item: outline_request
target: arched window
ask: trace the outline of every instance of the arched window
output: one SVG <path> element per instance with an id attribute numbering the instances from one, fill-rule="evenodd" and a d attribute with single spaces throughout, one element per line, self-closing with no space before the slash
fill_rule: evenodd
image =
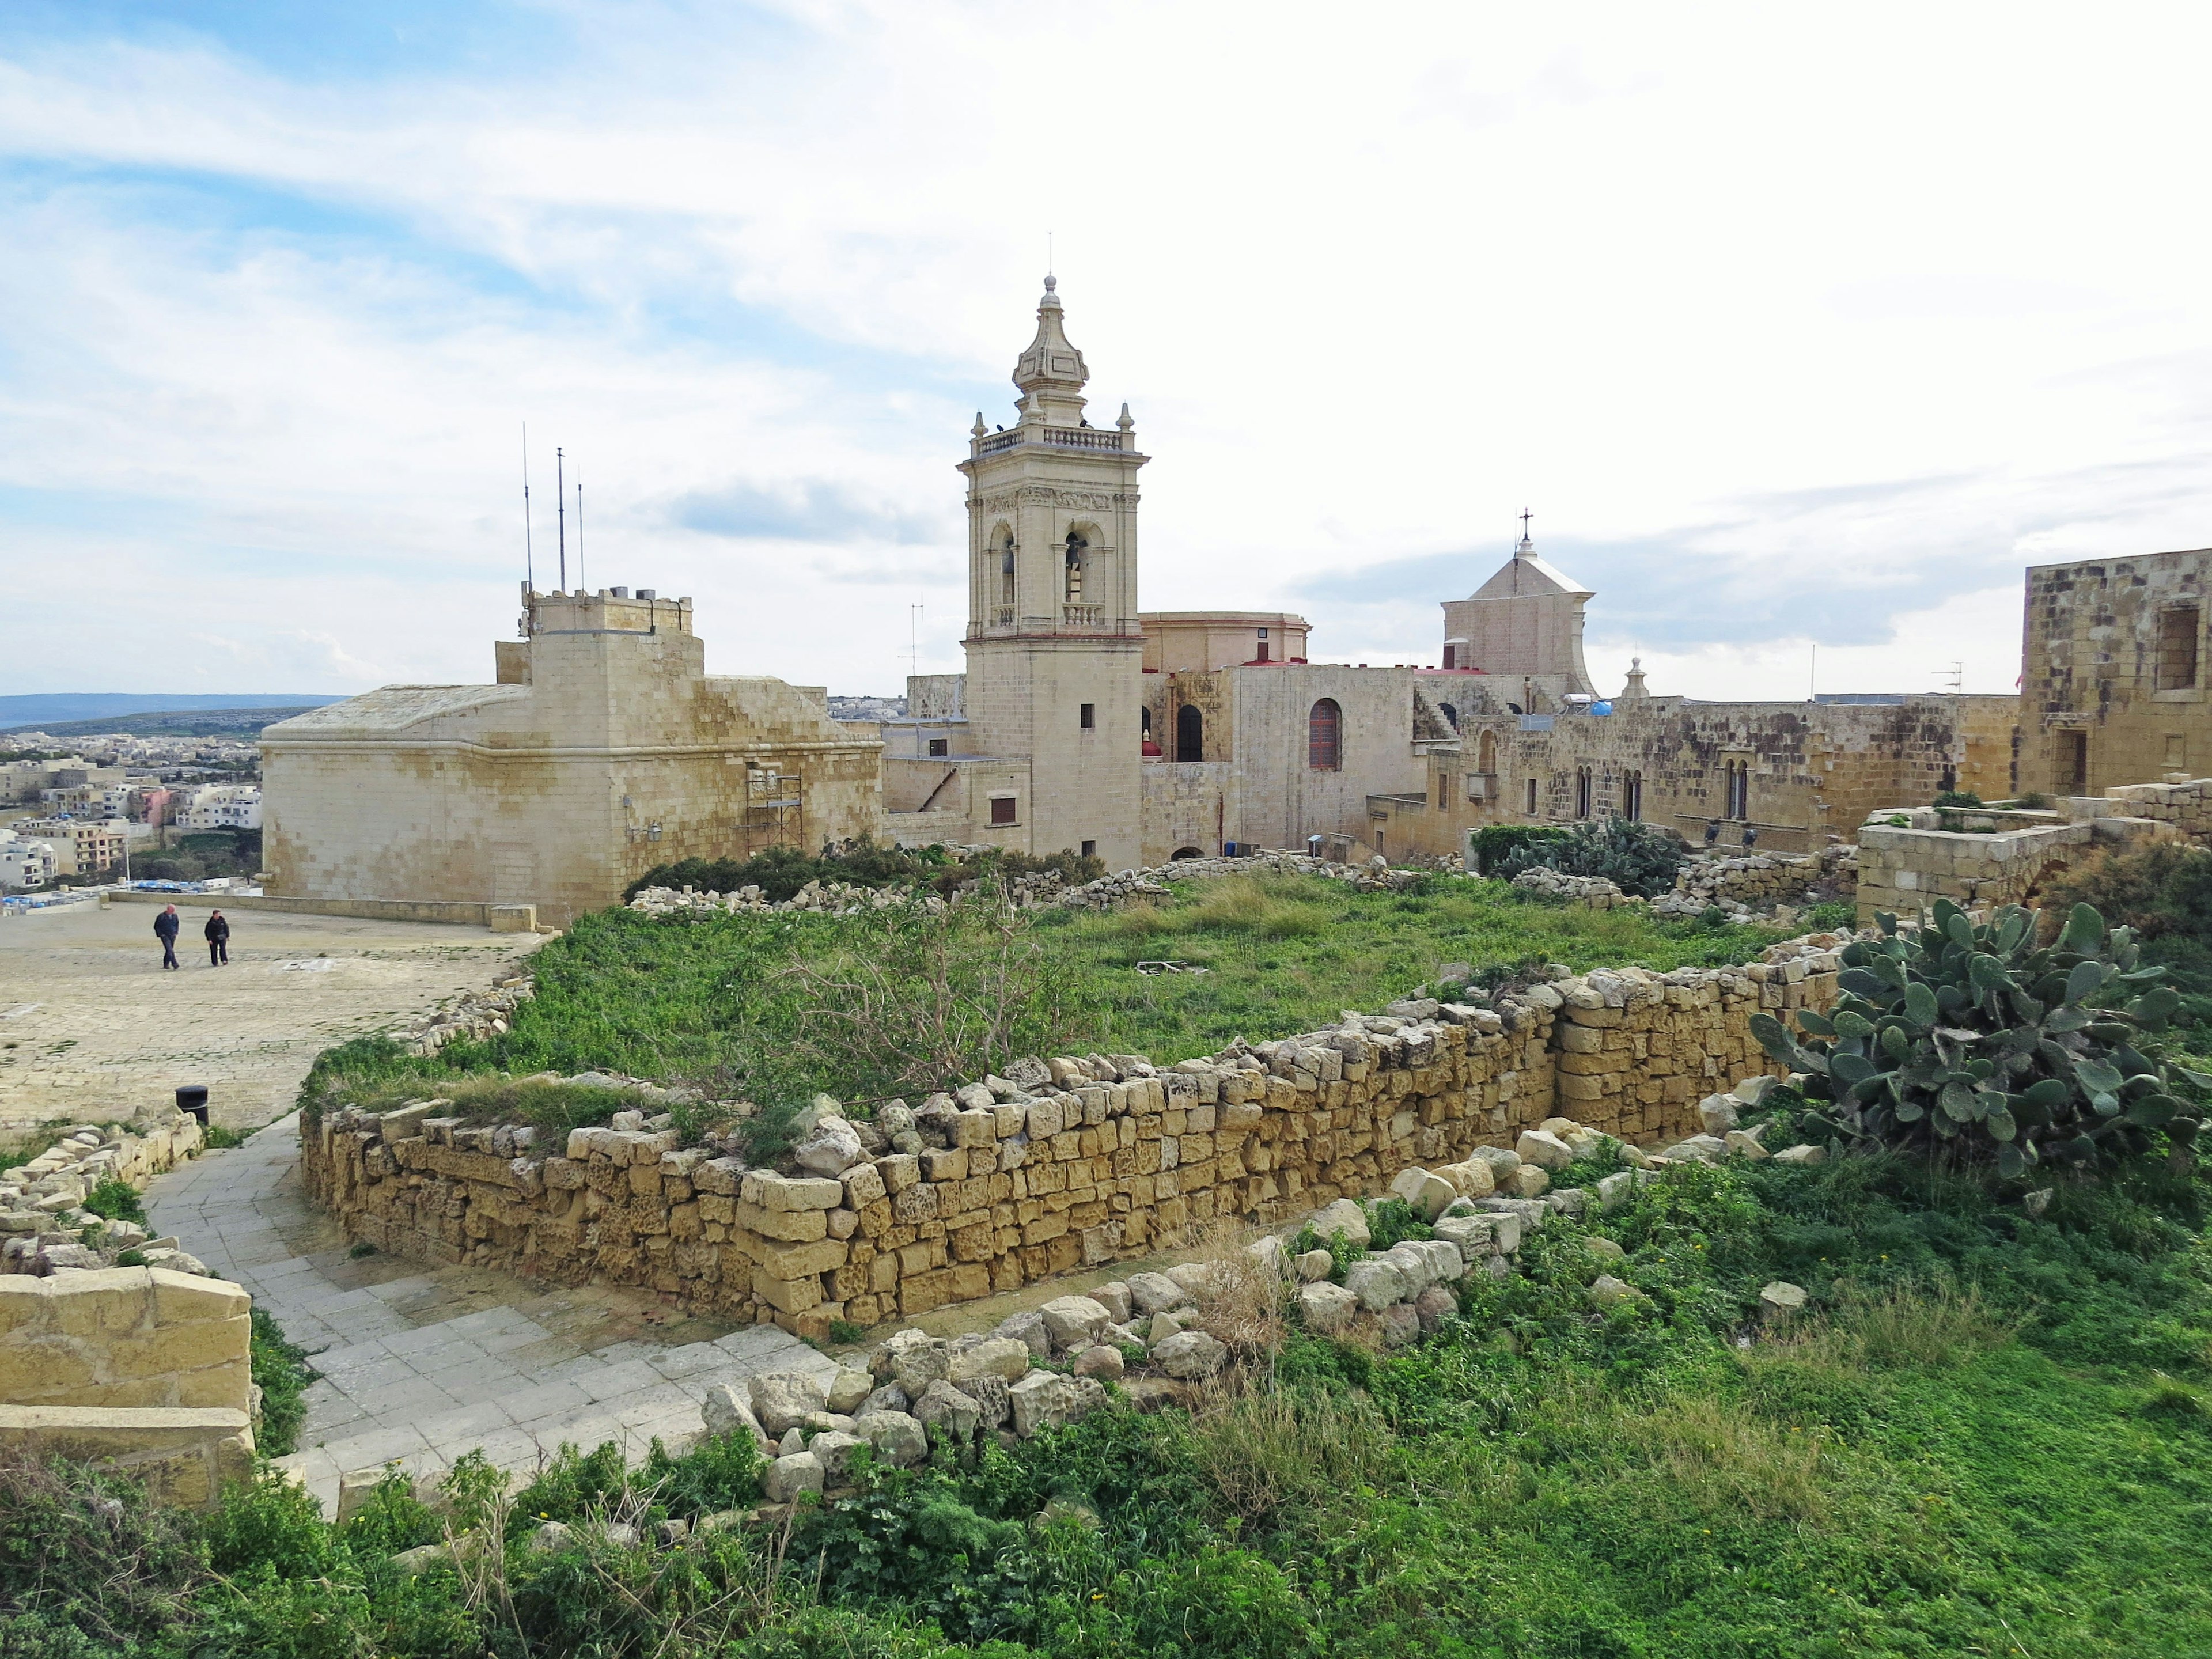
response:
<path id="1" fill-rule="evenodd" d="M 1009 605 L 1015 604 L 1015 544 L 1010 532 L 1006 536 L 1000 544 L 1000 604 Z"/>
<path id="2" fill-rule="evenodd" d="M 1203 714 L 1194 705 L 1185 704 L 1179 708 L 1176 718 L 1176 761 L 1181 762 L 1196 762 L 1203 760 Z"/>
<path id="3" fill-rule="evenodd" d="M 1148 705 L 1140 708 L 1140 734 L 1143 738 L 1149 738 L 1152 736 L 1152 712 Z"/>
<path id="4" fill-rule="evenodd" d="M 1478 771 L 1486 776 L 1496 773 L 1496 737 L 1492 732 L 1485 731 L 1480 735 Z"/>
<path id="5" fill-rule="evenodd" d="M 1085 574 L 1088 543 L 1079 532 L 1073 529 L 1068 532 L 1065 543 L 1066 601 L 1072 604 L 1083 602 L 1085 590 Z"/>
<path id="6" fill-rule="evenodd" d="M 1333 771 L 1341 769 L 1341 710 L 1335 700 L 1324 698 L 1313 704 L 1309 718 L 1309 765 L 1310 769 Z"/>

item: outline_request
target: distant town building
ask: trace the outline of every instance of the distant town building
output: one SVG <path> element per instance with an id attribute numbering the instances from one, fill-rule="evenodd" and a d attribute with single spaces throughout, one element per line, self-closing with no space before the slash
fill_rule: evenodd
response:
<path id="1" fill-rule="evenodd" d="M 227 830 L 260 830 L 263 826 L 264 796 L 261 788 L 253 786 L 220 785 L 205 787 L 191 791 L 187 803 L 176 816 L 177 827 L 186 833 Z"/>
<path id="2" fill-rule="evenodd" d="M 0 831 L 0 890 L 27 890 L 42 888 L 50 883 L 58 872 L 53 847 L 46 842 L 25 840 L 9 831 Z"/>
<path id="3" fill-rule="evenodd" d="M 45 842 L 53 849 L 56 876 L 76 878 L 98 875 L 122 863 L 127 825 L 121 820 L 82 819 L 65 817 L 43 817 L 16 820 L 7 827 L 23 841 Z"/>

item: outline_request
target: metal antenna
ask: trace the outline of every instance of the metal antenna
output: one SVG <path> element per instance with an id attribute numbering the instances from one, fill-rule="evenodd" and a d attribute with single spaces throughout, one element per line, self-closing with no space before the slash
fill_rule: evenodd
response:
<path id="1" fill-rule="evenodd" d="M 580 481 L 576 491 L 578 501 L 579 535 L 578 539 L 579 569 L 578 579 L 580 586 L 586 586 L 584 571 L 584 531 L 583 492 L 580 477 Z"/>
<path id="2" fill-rule="evenodd" d="M 1950 683 L 1947 689 L 1954 693 L 1963 692 L 1963 662 L 1954 660 L 1945 670 L 1929 671 L 1933 674 L 1948 678 Z"/>
<path id="3" fill-rule="evenodd" d="M 567 592 L 565 533 L 565 484 L 563 481 L 562 450 L 556 446 L 556 517 L 559 532 L 561 586 L 562 591 Z"/>
<path id="4" fill-rule="evenodd" d="M 526 592 L 534 591 L 534 564 L 532 548 L 530 496 L 528 463 L 527 420 L 522 422 L 523 461 L 523 498 L 525 511 L 526 550 Z"/>
<path id="5" fill-rule="evenodd" d="M 910 667 L 910 676 L 918 674 L 918 627 L 920 618 L 926 608 L 921 603 L 910 604 L 910 650 L 909 653 Z"/>

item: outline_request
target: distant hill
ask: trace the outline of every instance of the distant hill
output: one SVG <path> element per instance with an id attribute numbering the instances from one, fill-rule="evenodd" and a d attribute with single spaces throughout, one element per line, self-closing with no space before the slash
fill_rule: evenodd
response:
<path id="1" fill-rule="evenodd" d="M 40 721 L 0 729 L 0 734 L 35 730 L 59 738 L 77 738 L 118 733 L 140 737 L 174 736 L 179 737 L 253 736 L 269 725 L 295 716 L 309 708 L 343 700 L 331 698 L 273 707 L 199 708 L 128 714 L 71 721 Z"/>
<path id="2" fill-rule="evenodd" d="M 64 728 L 52 722 L 82 722 L 134 714 L 191 710 L 252 711 L 318 707 L 344 700 L 342 696 L 311 694 L 173 694 L 57 693 L 0 696 L 0 731 L 40 726 L 58 732 Z"/>

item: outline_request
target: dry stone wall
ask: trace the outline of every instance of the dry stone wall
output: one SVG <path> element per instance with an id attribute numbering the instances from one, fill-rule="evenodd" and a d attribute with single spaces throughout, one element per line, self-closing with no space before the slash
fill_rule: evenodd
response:
<path id="1" fill-rule="evenodd" d="M 496 1267 L 567 1281 L 650 1286 L 701 1310 L 817 1335 L 835 1318 L 865 1326 L 1160 1249 L 1221 1219 L 1273 1224 L 1346 1196 L 1379 1194 L 1407 1167 L 1442 1165 L 1556 1115 L 1639 1144 L 1695 1132 L 1698 1098 L 1770 1066 L 1747 1029 L 1752 1012 L 1830 1004 L 1841 939 L 1820 933 L 1769 950 L 1765 961 L 1735 969 L 1599 971 L 1498 994 L 1488 1006 L 1406 1002 L 1322 1031 L 1163 1066 L 1133 1055 L 1019 1061 L 1000 1077 L 877 1115 L 891 1150 L 871 1158 L 842 1120 L 799 1146 L 808 1172 L 757 1169 L 645 1127 L 580 1129 L 556 1149 L 524 1127 L 471 1126 L 423 1103 L 380 1115 L 343 1107 L 303 1123 L 302 1166 L 310 1193 L 339 1216 L 349 1235 L 406 1258 Z"/>

